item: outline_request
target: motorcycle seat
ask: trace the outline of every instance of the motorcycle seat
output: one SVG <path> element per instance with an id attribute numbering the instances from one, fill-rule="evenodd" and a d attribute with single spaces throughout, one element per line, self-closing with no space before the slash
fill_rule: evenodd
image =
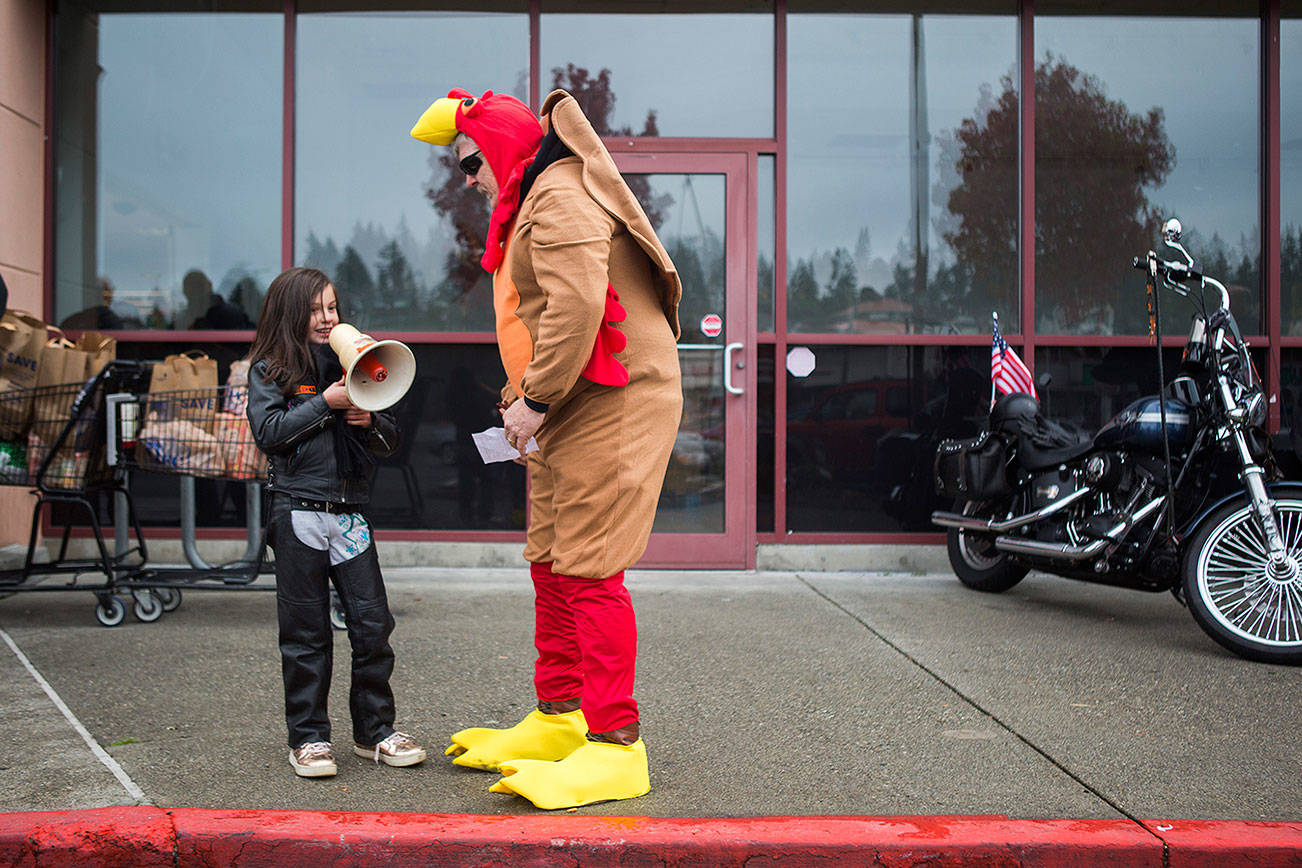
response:
<path id="1" fill-rule="evenodd" d="M 1030 437 L 1020 436 L 1019 440 L 1017 458 L 1022 467 L 1030 471 L 1043 470 L 1070 461 L 1087 453 L 1093 448 L 1093 441 L 1089 439 L 1063 446 L 1049 447 L 1037 446 Z"/>

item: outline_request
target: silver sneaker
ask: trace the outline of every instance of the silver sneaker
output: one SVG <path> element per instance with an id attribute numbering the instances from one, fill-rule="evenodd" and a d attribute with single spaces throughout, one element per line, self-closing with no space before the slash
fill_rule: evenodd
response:
<path id="1" fill-rule="evenodd" d="M 358 756 L 394 767 L 404 767 L 419 763 L 426 759 L 426 751 L 409 735 L 400 731 L 396 731 L 376 745 L 368 746 L 354 744 L 354 753 Z"/>
<path id="2" fill-rule="evenodd" d="M 302 777 L 327 777 L 337 775 L 337 767 L 331 744 L 319 741 L 306 743 L 290 751 L 290 763 L 294 767 L 296 774 Z"/>

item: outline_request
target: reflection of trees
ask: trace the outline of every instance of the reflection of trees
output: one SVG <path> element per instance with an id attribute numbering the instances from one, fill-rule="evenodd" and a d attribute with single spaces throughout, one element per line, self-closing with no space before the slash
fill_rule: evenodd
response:
<path id="1" fill-rule="evenodd" d="M 1036 66 L 1036 186 L 1035 223 L 1037 306 L 1047 323 L 1064 329 L 1111 331 L 1123 305 L 1115 305 L 1128 275 L 1128 258 L 1152 246 L 1161 217 L 1148 200 L 1144 188 L 1160 186 L 1175 164 L 1175 152 L 1165 133 L 1163 110 L 1155 106 L 1146 115 L 1132 114 L 1122 101 L 1109 99 L 1098 79 L 1049 54 Z M 958 129 L 960 185 L 950 193 L 948 205 L 960 224 L 945 236 L 961 260 L 972 266 L 974 287 L 1016 286 L 1018 227 L 1017 202 L 1007 192 L 1017 188 L 1016 168 L 1019 122 L 1019 96 L 1012 78 L 1005 76 L 1002 93 L 982 124 L 968 118 Z"/>
<path id="2" fill-rule="evenodd" d="M 793 328 L 815 331 L 936 331 L 985 325 L 989 310 L 998 309 L 1011 319 L 1018 309 L 1019 263 L 1019 93 L 1012 76 L 1005 76 L 998 96 L 985 84 L 972 114 L 950 135 L 938 136 L 939 172 L 932 199 L 942 208 L 932 223 L 952 251 L 953 260 L 932 256 L 932 273 L 918 281 L 914 247 L 902 242 L 888 262 L 872 258 L 865 229 L 852 256 L 844 247 L 792 262 L 788 279 L 788 316 Z M 1036 273 L 1042 327 L 1072 330 L 1140 330 L 1144 305 L 1115 305 L 1129 279 L 1129 257 L 1153 245 L 1160 217 L 1144 193 L 1160 185 L 1174 166 L 1174 149 L 1165 135 L 1162 109 L 1133 115 L 1121 101 L 1108 99 L 1099 80 L 1049 54 L 1036 68 Z"/>

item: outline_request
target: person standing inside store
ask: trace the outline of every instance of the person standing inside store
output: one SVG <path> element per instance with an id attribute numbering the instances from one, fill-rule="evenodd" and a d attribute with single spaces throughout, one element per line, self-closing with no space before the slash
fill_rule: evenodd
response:
<path id="1" fill-rule="evenodd" d="M 290 763 L 300 777 L 328 777 L 337 773 L 326 706 L 332 671 L 333 636 L 329 618 L 329 589 L 332 581 L 344 610 L 352 654 L 350 701 L 355 754 L 378 763 L 406 767 L 424 761 L 427 753 L 408 734 L 394 730 L 395 702 L 389 682 L 395 658 L 389 640 L 394 625 L 369 524 L 360 511 L 368 503 L 375 456 L 385 457 L 397 449 L 399 432 L 391 413 L 361 410 L 348 399 L 341 365 L 328 343 L 330 331 L 340 321 L 335 290 L 324 273 L 312 268 L 290 268 L 272 281 L 263 303 L 252 348 L 247 413 L 255 443 L 269 458 L 269 488 L 272 494 L 267 537 L 275 553 L 278 621 Z"/>
<path id="2" fill-rule="evenodd" d="M 418 141 L 451 146 L 468 185 L 488 198 L 491 214 L 482 266 L 492 274 L 499 349 L 507 377 L 501 410 L 506 439 L 522 454 L 532 436 L 539 448 L 527 455 L 531 507 L 525 551 L 535 588 L 536 710 L 508 729 L 471 728 L 455 733 L 447 752 L 459 765 L 502 773 L 490 791 L 522 795 L 540 808 L 555 809 L 646 794 L 650 788 L 647 756 L 633 691 L 637 641 L 635 616 L 623 573 L 643 555 L 682 411 L 681 379 L 677 357 L 679 277 L 649 220 L 573 96 L 558 89 L 546 98 L 540 119 L 515 97 L 487 92 L 477 99 L 459 88 L 433 103 L 410 132 Z"/>

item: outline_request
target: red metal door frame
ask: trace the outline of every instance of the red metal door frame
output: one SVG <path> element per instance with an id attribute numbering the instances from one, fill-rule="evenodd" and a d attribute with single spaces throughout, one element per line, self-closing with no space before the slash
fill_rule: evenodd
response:
<path id="1" fill-rule="evenodd" d="M 721 174 L 725 176 L 725 299 L 724 344 L 741 343 L 743 348 L 731 354 L 731 383 L 742 388 L 742 395 L 725 393 L 724 528 L 722 533 L 653 533 L 640 566 L 718 569 L 753 569 L 755 565 L 755 435 L 756 345 L 755 240 L 753 159 L 746 153 L 653 152 L 641 150 L 634 152 L 617 152 L 613 155 L 621 172 L 655 174 Z"/>

